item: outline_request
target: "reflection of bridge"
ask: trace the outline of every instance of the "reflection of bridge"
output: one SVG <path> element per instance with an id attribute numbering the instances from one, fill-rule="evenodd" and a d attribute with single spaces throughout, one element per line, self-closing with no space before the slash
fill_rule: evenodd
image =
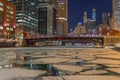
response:
<path id="1" fill-rule="evenodd" d="M 60 45 L 64 45 L 68 43 L 73 43 L 71 44 L 78 43 L 85 44 L 89 43 L 93 43 L 95 45 L 103 46 L 104 44 L 104 37 L 88 37 L 84 36 L 86 37 L 82 36 L 76 37 L 64 36 L 66 37 L 62 36 L 59 36 L 55 37 L 45 37 L 35 38 L 29 39 L 25 39 L 26 45 L 30 45 L 29 44 L 33 45 L 37 42 L 41 42 L 50 41 L 58 41 L 63 43 Z"/>

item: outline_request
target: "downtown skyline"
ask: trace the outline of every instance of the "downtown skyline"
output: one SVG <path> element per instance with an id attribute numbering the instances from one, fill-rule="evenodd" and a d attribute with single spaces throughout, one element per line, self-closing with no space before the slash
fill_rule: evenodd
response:
<path id="1" fill-rule="evenodd" d="M 39 19 L 41 18 L 41 16 L 44 17 L 44 18 L 39 21 L 45 21 L 40 23 L 45 23 L 45 25 L 43 24 L 42 27 L 38 26 L 39 28 L 38 30 L 42 29 L 44 29 L 40 32 L 38 31 L 38 33 L 43 34 L 52 34 L 63 35 L 67 34 L 67 32 L 68 30 L 68 33 L 71 32 L 75 31 L 75 29 L 78 23 L 82 23 L 81 27 L 82 26 L 85 27 L 83 31 L 85 31 L 86 34 L 87 32 L 91 27 L 91 31 L 96 30 L 98 30 L 98 26 L 100 26 L 100 24 L 108 24 L 108 17 L 104 16 L 108 14 L 105 13 L 110 13 L 110 16 L 112 16 L 112 4 L 112 0 L 104 0 L 106 1 L 100 0 L 102 1 L 93 0 L 89 1 L 85 0 L 80 1 L 78 0 L 59 0 L 59 2 L 56 2 L 56 0 L 47 0 L 48 2 L 44 2 L 47 1 L 45 0 L 41 2 L 36 2 L 36 3 L 37 5 L 35 6 L 32 5 L 31 3 L 35 2 L 35 1 L 30 0 L 32 1 L 26 2 L 23 0 L 25 3 L 30 5 L 31 7 L 36 7 L 36 10 L 38 9 L 37 4 L 38 6 L 39 4 L 39 9 L 43 7 L 47 7 L 50 9 L 52 8 L 51 12 L 50 10 L 49 12 L 47 8 L 46 9 L 46 15 L 43 16 L 42 14 Z M 30 15 L 31 16 L 34 18 L 34 16 L 32 16 L 33 13 L 38 15 L 40 13 L 40 14 L 45 12 L 44 11 L 37 13 L 35 13 L 36 11 L 32 11 L 35 9 L 28 9 L 30 10 L 24 9 L 25 12 L 21 18 L 17 18 L 20 16 L 18 15 L 23 13 L 16 13 L 16 20 L 17 24 L 21 22 L 25 24 L 26 26 L 22 27 L 25 28 L 32 26 L 35 26 L 30 24 L 32 23 L 28 21 L 29 19 L 29 17 L 26 17 Z M 95 19 L 94 26 L 92 22 L 89 26 L 89 22 L 87 23 L 88 25 L 85 25 L 85 23 L 83 21 L 85 11 L 87 13 L 86 17 L 86 21 L 92 21 L 91 19 L 93 19 L 93 12 L 95 12 Z M 23 29 L 25 33 L 25 36 L 31 35 L 32 31 L 33 33 L 37 33 L 37 28 L 36 29 L 34 32 L 32 28 L 31 30 L 30 27 L 28 32 L 28 29 Z M 15 8 L 19 8 L 15 10 L 22 10 L 22 6 L 20 6 L 18 7 Z M 49 20 L 50 18 L 51 17 L 51 19 L 54 19 L 54 26 L 52 22 L 49 22 L 53 20 Z M 116 19 L 114 18 L 110 18 L 109 16 L 109 20 L 111 20 Z M 7 0 L 10 1 L 13 3 L 14 3 L 14 0 Z M 37 26 L 37 20 L 38 22 L 37 18 L 36 19 L 36 28 Z M 48 3 L 49 1 L 48 7 L 46 4 L 43 3 Z M 20 30 L 17 25 L 16 29 Z M 22 19 L 25 19 L 24 22 L 22 22 Z M 110 26 L 114 24 L 109 24 L 111 25 L 106 25 L 112 27 Z M 21 28 L 21 33 L 18 34 L 22 34 L 22 30 Z M 26 5 L 24 5 L 24 8 L 26 8 Z M 66 23 L 66 26 L 62 24 Z M 41 7 L 40 5 L 44 5 L 43 4 L 45 5 Z M 116 9 L 113 9 L 114 13 L 115 12 L 114 10 Z M 50 14 L 54 16 L 52 17 L 53 16 L 50 16 Z M 48 14 L 49 14 L 48 17 L 47 14 Z M 45 18 L 47 16 L 47 19 Z M 9 33 L 8 31 L 7 34 Z M 17 5 L 16 3 L 15 5 Z M 24 15 L 25 13 L 25 17 Z M 31 17 L 30 19 L 32 19 Z M 50 27 L 51 25 L 51 29 Z M 54 6 L 55 5 L 57 6 Z M 114 17 L 114 14 L 113 16 Z M 22 18 L 23 17 L 25 18 Z M 84 23 L 84 26 L 83 25 Z M 101 27 L 102 29 L 102 26 Z M 19 38 L 19 35 L 18 36 Z"/>
<path id="2" fill-rule="evenodd" d="M 98 24 L 102 23 L 102 13 L 110 13 L 112 16 L 112 0 L 98 0 L 100 1 L 96 0 L 88 0 L 90 1 L 86 0 L 69 0 L 68 3 L 68 23 L 69 27 L 68 31 L 70 32 L 72 28 L 73 31 L 76 26 L 78 22 L 82 22 L 83 24 L 83 18 L 84 12 L 87 12 L 88 19 L 92 19 L 92 9 L 96 9 L 96 19 L 97 23 L 100 23 Z"/>

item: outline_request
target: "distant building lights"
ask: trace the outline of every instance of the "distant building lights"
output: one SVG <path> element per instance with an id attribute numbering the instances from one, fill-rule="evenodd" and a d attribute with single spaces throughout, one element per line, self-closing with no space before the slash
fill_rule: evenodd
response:
<path id="1" fill-rule="evenodd" d="M 16 28 L 16 25 L 14 25 L 13 28 Z"/>
<path id="2" fill-rule="evenodd" d="M 74 29 L 70 29 L 71 33 L 73 30 Z"/>
<path id="3" fill-rule="evenodd" d="M 60 17 L 56 19 L 60 20 L 64 20 L 67 21 L 67 18 Z"/>
<path id="4" fill-rule="evenodd" d="M 78 22 L 78 26 L 79 24 L 81 27 L 82 23 L 83 22 Z"/>

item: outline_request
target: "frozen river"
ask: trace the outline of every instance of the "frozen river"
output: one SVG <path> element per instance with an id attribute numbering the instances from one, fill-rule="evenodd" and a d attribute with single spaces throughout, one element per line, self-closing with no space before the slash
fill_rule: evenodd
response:
<path id="1" fill-rule="evenodd" d="M 6 48 L 0 49 L 0 71 L 0 80 L 7 80 L 13 77 L 23 77 L 23 78 L 27 76 L 28 77 L 35 77 L 37 76 L 36 80 L 120 80 L 120 53 L 118 49 L 118 51 L 113 49 L 103 48 L 59 48 L 51 47 L 53 48 L 47 47 L 46 48 L 42 47 L 43 48 L 37 47 L 38 48 L 33 47 L 35 48 Z M 19 66 L 23 64 L 33 64 L 31 65 L 40 64 L 49 64 L 52 66 L 48 66 L 51 72 L 52 73 L 54 68 L 57 72 L 55 71 L 56 76 L 52 76 L 54 74 L 51 74 L 51 76 L 47 76 L 45 76 L 49 74 L 47 73 L 45 75 L 44 77 L 43 72 L 49 72 L 48 71 L 48 70 L 41 71 L 40 69 L 38 70 L 34 70 L 34 71 L 29 69 L 29 70 L 23 67 Z M 10 68 L 7 66 L 4 65 L 13 64 L 15 63 L 18 65 L 16 70 L 16 66 L 12 65 Z M 22 56 L 26 56 L 30 59 L 24 60 L 23 60 Z M 21 75 L 18 76 L 18 72 L 20 72 Z M 43 75 L 39 77 L 38 76 L 38 75 Z M 18 67 L 20 71 L 17 71 L 18 69 Z M 30 75 L 35 74 L 32 76 Z M 25 80 L 27 80 L 26 78 Z M 28 80 L 30 80 L 29 78 Z"/>

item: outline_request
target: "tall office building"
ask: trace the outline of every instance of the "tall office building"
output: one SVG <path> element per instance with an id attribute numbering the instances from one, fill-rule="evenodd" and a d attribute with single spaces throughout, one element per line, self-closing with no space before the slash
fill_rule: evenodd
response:
<path id="1" fill-rule="evenodd" d="M 88 19 L 86 25 L 86 33 L 89 34 L 95 34 L 97 29 L 96 25 L 96 21 L 92 19 Z"/>
<path id="2" fill-rule="evenodd" d="M 102 21 L 103 25 L 107 27 L 108 23 L 108 17 L 107 13 L 103 13 L 102 16 Z"/>
<path id="3" fill-rule="evenodd" d="M 48 35 L 57 33 L 56 32 L 56 10 L 51 6 L 47 7 L 40 7 L 39 10 L 39 15 L 38 19 L 39 17 L 38 22 L 38 32 L 43 35 Z"/>
<path id="4" fill-rule="evenodd" d="M 87 12 L 84 12 L 83 20 L 84 22 L 83 21 L 84 25 L 84 33 L 86 33 L 87 19 L 88 19 L 87 16 Z"/>
<path id="5" fill-rule="evenodd" d="M 68 25 L 67 21 L 68 15 L 68 10 L 67 12 L 68 8 L 68 7 L 67 3 L 68 5 L 67 1 L 69 0 L 37 0 L 38 2 L 38 6 L 37 7 L 39 8 L 44 7 L 48 7 L 52 6 L 56 11 L 56 15 L 54 13 L 54 16 L 56 16 L 56 26 L 56 30 L 54 30 L 54 34 L 62 35 L 67 34 L 68 30 Z M 53 26 L 54 28 L 55 26 L 55 25 Z M 50 15 L 49 17 L 51 17 Z M 53 22 L 55 22 L 54 20 Z"/>
<path id="6" fill-rule="evenodd" d="M 56 34 L 56 10 L 52 5 L 51 0 L 38 0 L 37 2 L 38 4 L 37 5 L 38 11 L 39 9 L 38 14 L 39 14 L 38 17 L 38 32 L 43 35 Z"/>
<path id="7" fill-rule="evenodd" d="M 109 28 L 110 26 L 111 15 L 112 14 L 108 13 L 108 24 Z"/>
<path id="8" fill-rule="evenodd" d="M 27 37 L 32 37 L 34 36 L 30 36 L 32 35 L 30 34 L 37 33 L 37 28 L 38 30 L 37 26 L 38 28 L 38 19 L 37 12 L 38 12 L 36 8 L 35 9 L 35 4 L 33 0 L 7 0 L 15 4 L 16 6 L 16 19 L 17 25 L 16 36 L 19 38 L 21 38 L 22 35 L 22 38 Z"/>
<path id="9" fill-rule="evenodd" d="M 13 4 L 5 0 L 0 0 L 0 38 L 11 38 L 13 35 L 14 37 L 16 25 L 16 6 Z"/>
<path id="10" fill-rule="evenodd" d="M 114 24 L 113 25 L 113 29 L 119 30 L 120 32 L 120 0 L 112 0 L 113 8 L 113 18 Z"/>
<path id="11" fill-rule="evenodd" d="M 62 35 L 67 34 L 68 30 L 68 20 L 67 22 L 68 18 L 68 0 L 51 0 L 51 4 L 53 5 L 53 8 L 54 6 L 57 12 L 56 18 L 57 20 L 57 33 L 58 35 Z"/>
<path id="12" fill-rule="evenodd" d="M 84 21 L 84 26 L 87 22 L 87 18 L 88 20 L 87 16 L 87 12 L 84 12 L 84 19 L 83 17 Z"/>
<path id="13" fill-rule="evenodd" d="M 93 9 L 92 12 L 92 19 L 96 21 L 96 9 Z"/>

